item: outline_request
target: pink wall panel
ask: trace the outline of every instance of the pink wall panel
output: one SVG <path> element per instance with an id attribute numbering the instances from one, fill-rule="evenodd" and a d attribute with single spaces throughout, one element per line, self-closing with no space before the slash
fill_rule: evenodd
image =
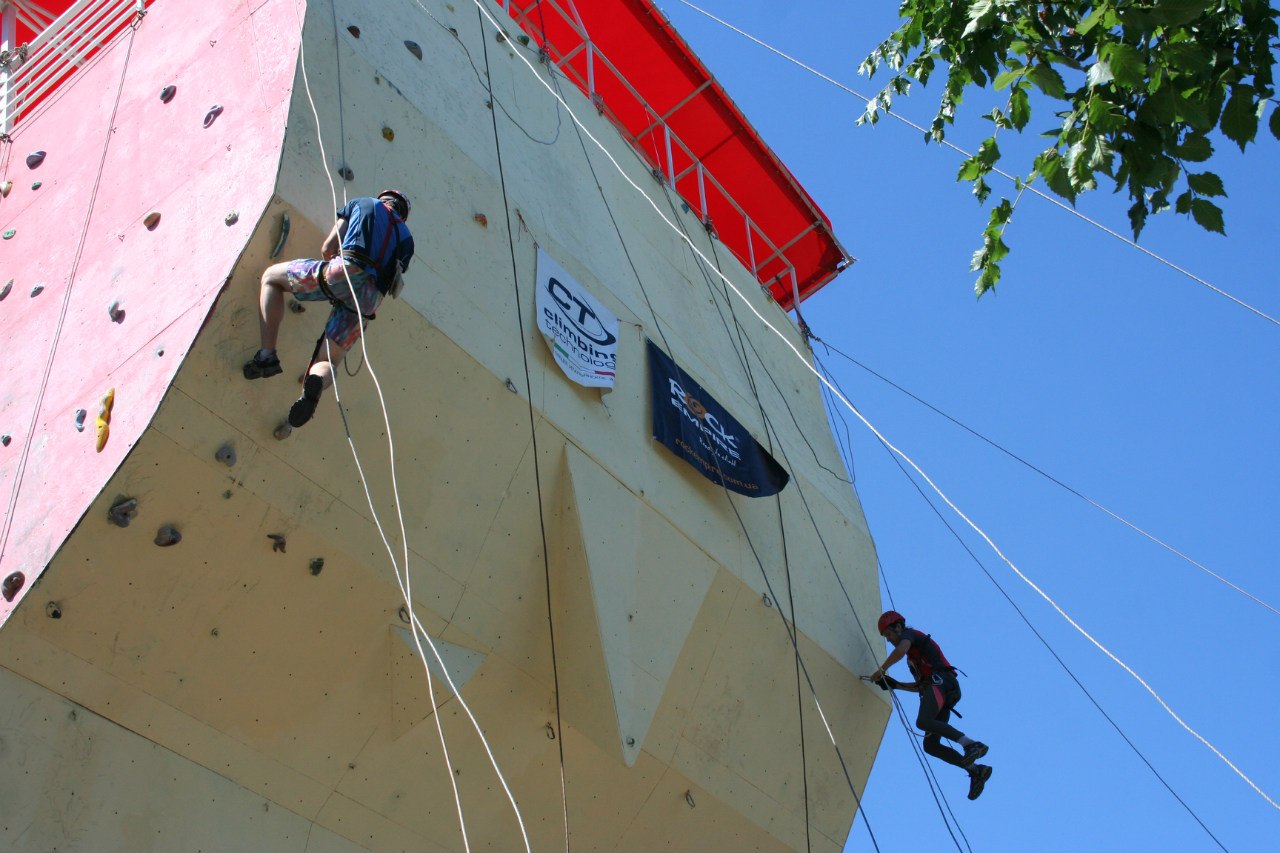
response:
<path id="1" fill-rule="evenodd" d="M 14 287 L 0 306 L 0 338 L 6 360 L 0 380 L 0 432 L 12 438 L 0 451 L 0 578 L 22 571 L 26 584 L 12 603 L 0 600 L 0 624 L 6 619 L 146 428 L 273 193 L 300 38 L 297 21 L 304 3 L 293 0 L 157 0 L 138 28 L 130 54 L 127 34 L 17 128 L 0 161 L 0 181 L 13 180 L 15 189 L 0 204 L 0 231 L 15 229 L 15 237 L 0 243 L 0 286 L 13 277 Z M 114 386 L 116 394 L 110 440 L 102 453 L 96 453 L 94 422 L 102 395 Z M 123 87 L 97 195 L 91 206 L 110 115 L 123 72 Z M 27 152 L 46 150 L 46 161 L 33 171 L 24 163 Z M 51 353 L 52 369 L 33 429 L 32 418 Z M 117 300 L 125 311 L 123 323 L 113 323 L 107 310 Z M 224 111 L 208 128 L 202 125 L 208 109 L 218 103 Z M 161 212 L 160 225 L 148 231 L 142 221 L 152 209 Z M 75 430 L 74 415 L 81 407 L 88 412 L 83 433 Z M 178 88 L 167 105 L 158 96 L 167 84 Z M 69 285 L 70 295 L 60 335 L 55 334 Z M 231 210 L 240 214 L 234 226 L 223 221 Z M 45 285 L 39 297 L 28 296 L 35 284 Z M 25 452 L 25 474 L 17 481 Z"/>

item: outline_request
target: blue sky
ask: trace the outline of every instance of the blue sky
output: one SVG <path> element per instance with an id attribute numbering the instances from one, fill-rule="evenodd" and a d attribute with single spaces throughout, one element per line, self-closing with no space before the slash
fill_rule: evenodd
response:
<path id="1" fill-rule="evenodd" d="M 1274 606 L 1280 606 L 1275 550 L 1280 464 L 1276 438 L 1280 328 L 1035 196 L 1022 198 L 1006 237 L 1013 250 L 997 292 L 975 301 L 968 263 L 987 215 L 955 177 L 961 158 L 893 120 L 855 127 L 862 103 L 672 0 L 664 0 L 662 9 L 825 211 L 858 263 L 803 307 L 814 332 L 832 345 Z M 1070 680 L 863 425 L 848 415 L 856 482 L 897 608 L 937 639 L 965 672 L 961 728 L 991 744 L 992 780 L 979 802 L 966 801 L 967 779 L 952 767 L 932 765 L 974 851 L 1203 851 L 1219 849 Z M 910 456 L 1067 612 L 1146 679 L 1180 715 L 1276 800 L 1280 795 L 1280 714 L 1272 697 L 1280 675 L 1280 618 L 819 345 L 816 350 L 866 417 Z M 951 525 L 1113 719 L 1228 850 L 1275 850 L 1280 815 L 1206 748 L 1180 728 L 1144 689 L 1081 637 L 945 507 Z M 1210 167 L 1226 181 L 1226 239 L 1168 212 L 1149 221 L 1142 245 L 1277 318 L 1275 198 L 1280 197 L 1280 145 L 1264 131 L 1246 156 L 1224 139 Z M 883 81 L 856 77 L 857 64 L 896 24 L 896 3 L 705 1 L 703 7 L 870 96 Z M 902 726 L 892 721 L 869 782 L 864 812 L 884 851 L 954 850 Z M 1106 189 L 1080 199 L 1079 210 L 1127 235 L 1126 200 Z M 972 151 L 986 134 L 977 97 L 949 139 Z M 939 95 L 934 85 L 896 103 L 899 112 L 927 125 Z M 863 819 L 858 818 L 846 849 L 873 850 Z M 1014 150 L 1035 151 L 1038 139 L 1001 140 L 1010 167 Z M 1030 127 L 1049 128 L 1053 116 L 1037 112 Z"/>

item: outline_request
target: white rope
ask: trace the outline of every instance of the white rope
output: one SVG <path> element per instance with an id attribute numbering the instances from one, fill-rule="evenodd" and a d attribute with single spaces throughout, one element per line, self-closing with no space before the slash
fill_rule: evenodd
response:
<path id="1" fill-rule="evenodd" d="M 652 198 L 630 177 L 602 143 L 594 136 L 568 104 L 542 77 L 520 51 L 514 53 L 547 90 L 566 110 L 575 123 L 590 138 L 613 165 L 621 177 L 647 201 L 657 215 L 683 240 L 712 273 L 722 280 L 757 319 L 791 350 L 802 365 L 833 393 L 877 438 L 916 470 L 951 509 L 981 536 L 1006 565 L 1043 598 L 1074 628 L 1142 685 L 1176 722 L 1206 746 L 1274 808 L 1280 811 L 1280 806 L 1212 744 L 1184 721 L 1146 681 L 1077 623 L 1046 593 L 1029 578 L 998 548 L 993 540 L 952 502 L 912 459 L 885 438 L 837 388 L 812 366 L 795 345 L 762 314 L 728 277 L 718 269 L 680 228 L 667 217 Z M 502 29 L 483 6 L 481 0 L 472 1 L 497 29 Z"/>
<path id="2" fill-rule="evenodd" d="M 400 573 L 400 568 L 374 505 L 362 465 L 350 430 L 345 431 L 373 519 L 388 554 L 410 618 L 412 635 L 427 678 L 429 698 L 434 707 L 433 681 L 419 635 L 425 640 L 438 664 L 451 691 L 468 717 L 482 744 L 497 777 L 513 809 L 521 834 L 526 853 L 531 853 L 531 847 L 525 825 L 517 803 L 479 723 L 451 677 L 449 671 L 434 642 L 416 614 L 413 603 L 407 532 L 404 521 L 396 471 L 394 441 L 384 394 L 366 347 L 362 313 L 350 279 L 344 266 L 343 270 L 358 316 L 358 327 L 363 359 L 367 365 L 377 393 L 387 435 L 393 495 L 403 546 L 403 582 Z M 320 156 L 335 209 L 337 195 L 325 152 L 318 113 L 311 91 L 305 64 L 305 45 L 302 37 L 302 21 L 295 1 L 295 13 L 299 22 L 301 68 L 305 89 L 315 123 Z M 454 796 L 465 850 L 470 851 L 462 805 L 438 710 L 432 709 Z M 341 406 L 337 377 L 326 336 L 326 356 L 330 361 L 336 404 Z"/>
<path id="3" fill-rule="evenodd" d="M 998 168 L 992 168 L 993 172 L 1020 186 L 1020 191 L 1026 190 L 1093 226 L 1212 291 L 1275 325 L 1280 325 L 1280 321 L 1212 284 L 1206 280 L 1143 246 L 1058 199 Z M 686 0 L 678 0 L 684 5 L 755 43 L 769 51 L 870 105 L 875 100 L 866 96 L 809 65 Z M 885 112 L 894 119 L 922 133 L 930 133 L 926 128 L 886 108 Z M 975 156 L 946 139 L 941 139 L 939 144 L 969 158 Z"/>
<path id="4" fill-rule="evenodd" d="M 412 601 L 400 579 L 400 572 L 391 546 L 374 505 L 353 438 L 347 429 L 346 434 L 373 520 L 392 563 L 397 583 L 405 597 L 406 607 L 412 618 L 413 613 Z M 299 27 L 300 66 L 305 90 L 315 123 L 321 161 L 330 187 L 333 204 L 336 210 L 336 190 L 329 172 L 318 113 L 312 94 L 306 69 L 305 42 L 302 20 L 295 0 L 294 8 Z M 470 853 L 470 849 L 461 800 L 439 713 L 433 709 L 433 715 L 454 798 L 465 852 Z M 433 679 L 425 656 L 418 645 L 419 656 L 423 663 L 427 681 L 429 701 L 434 705 Z M 337 383 L 336 371 L 330 361 L 331 371 L 334 376 L 335 402 L 340 406 Z M 406 553 L 405 571 L 408 576 L 407 549 L 407 535 L 405 539 Z M 417 647 L 417 634 L 411 620 L 411 629 Z M 388 440 L 393 449 L 391 433 L 388 427 Z M 329 357 L 327 335 L 326 337 L 326 357 Z M 395 481 L 395 469 L 392 463 L 393 484 Z M 363 323 L 361 323 L 361 339 L 363 345 Z M 354 301 L 358 311 L 359 302 Z M 397 510 L 399 513 L 399 502 L 397 498 Z"/>
<path id="5" fill-rule="evenodd" d="M 568 105 L 541 76 L 523 55 L 518 51 L 514 54 L 521 59 L 539 81 L 566 110 L 577 125 L 601 150 L 627 182 L 639 192 L 668 226 L 675 230 L 705 264 L 731 287 L 743 302 L 747 302 L 745 298 L 729 280 L 722 275 L 706 257 L 678 227 L 666 217 L 649 196 L 625 173 L 617 162 L 594 135 L 585 126 Z M 838 744 L 815 691 L 811 691 L 814 703 L 821 717 L 825 730 L 833 745 L 838 749 Z M 481 4 L 481 0 L 472 0 L 486 19 L 500 32 L 502 27 Z M 780 333 L 752 307 L 752 311 L 771 329 L 781 337 Z"/>

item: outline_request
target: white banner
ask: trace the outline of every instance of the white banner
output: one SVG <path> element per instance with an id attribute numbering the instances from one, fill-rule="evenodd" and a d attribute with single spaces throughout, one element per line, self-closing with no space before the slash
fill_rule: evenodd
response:
<path id="1" fill-rule="evenodd" d="M 610 389 L 614 386 L 617 358 L 619 322 L 615 315 L 593 297 L 553 258 L 542 248 L 538 247 L 536 305 L 539 328 L 545 337 L 556 361 L 567 376 L 580 385 Z"/>

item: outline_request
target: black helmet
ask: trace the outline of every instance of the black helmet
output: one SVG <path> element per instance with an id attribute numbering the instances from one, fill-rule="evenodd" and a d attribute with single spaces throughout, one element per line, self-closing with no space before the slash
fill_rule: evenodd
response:
<path id="1" fill-rule="evenodd" d="M 407 196 L 399 190 L 395 189 L 384 189 L 376 196 L 380 200 L 387 198 L 392 199 L 394 206 L 401 217 L 407 220 L 411 211 L 411 204 Z"/>

